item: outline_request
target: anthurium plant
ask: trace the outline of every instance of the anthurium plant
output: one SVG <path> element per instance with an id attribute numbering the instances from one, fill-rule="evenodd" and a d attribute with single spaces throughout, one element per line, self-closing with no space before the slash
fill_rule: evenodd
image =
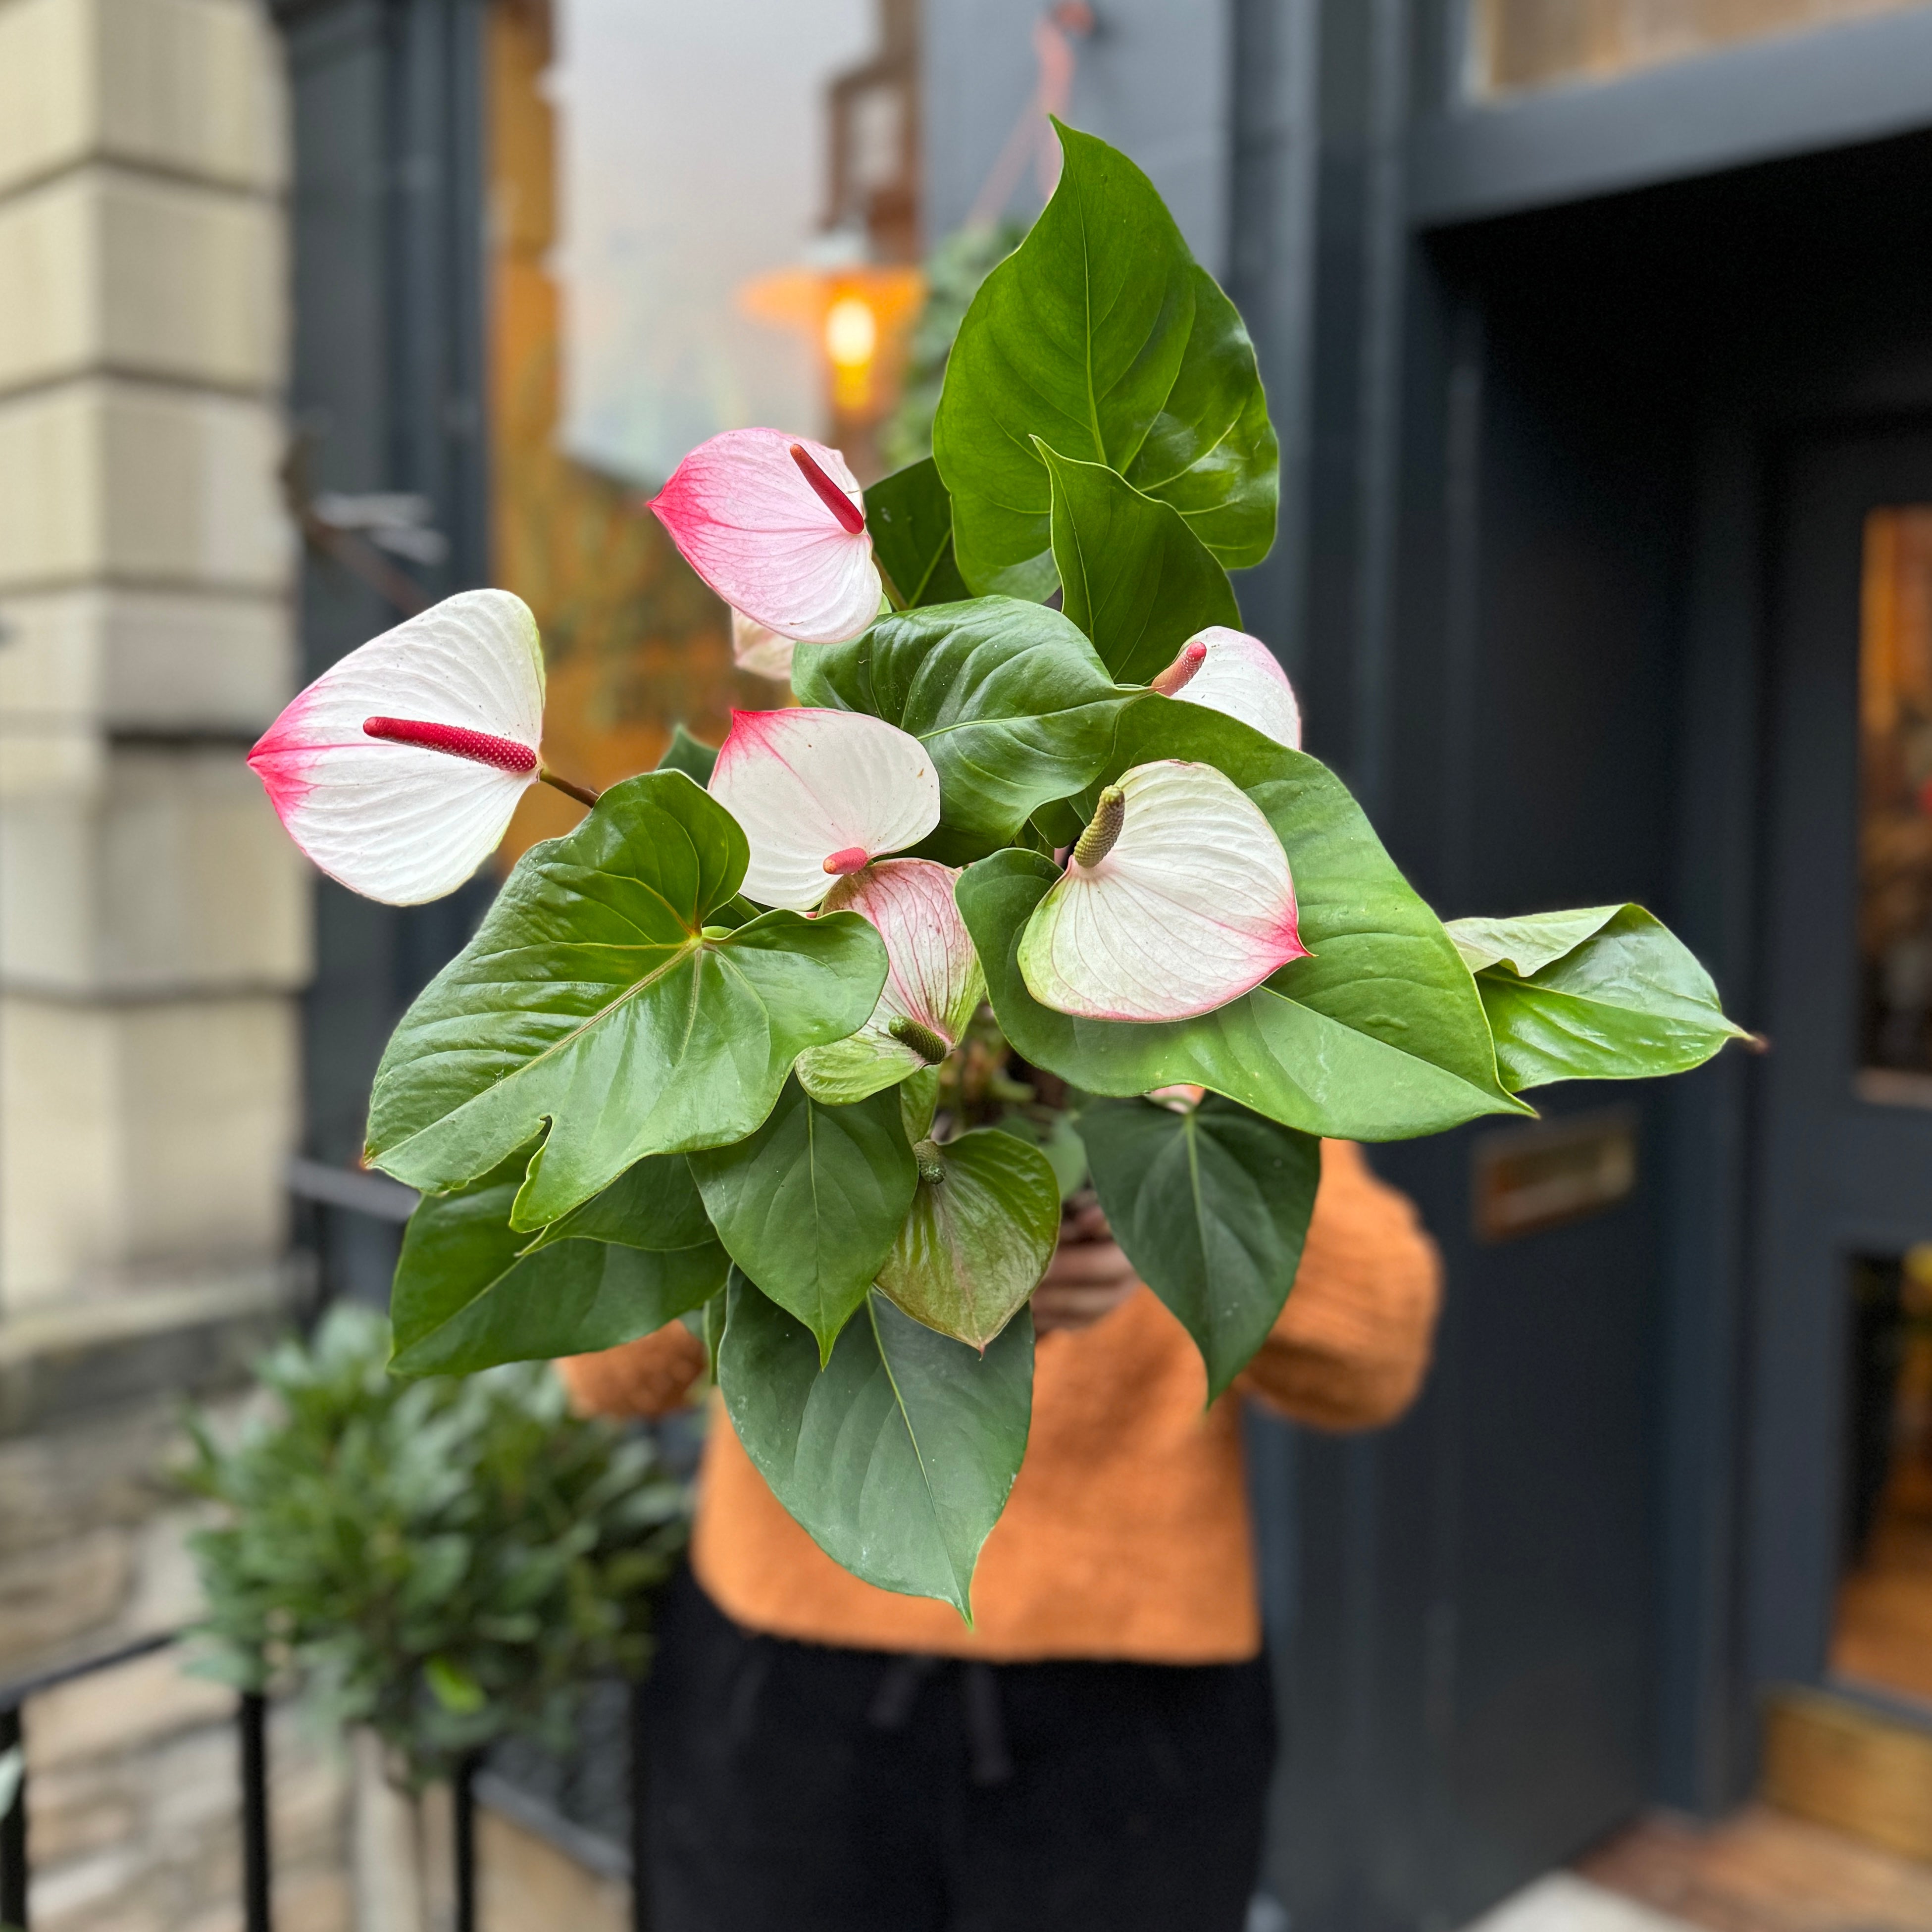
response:
<path id="1" fill-rule="evenodd" d="M 1408 886 L 1343 784 L 1303 750 L 1297 698 L 1268 646 L 1245 634 L 1227 570 L 1259 561 L 1275 532 L 1278 452 L 1249 338 L 1140 170 L 1099 140 L 1064 129 L 1064 172 L 1036 226 L 979 289 L 947 363 L 930 458 L 862 490 L 837 451 L 776 430 L 728 432 L 691 453 L 651 506 L 693 566 L 732 608 L 741 661 L 792 683 L 796 704 L 736 715 L 715 752 L 680 733 L 661 767 L 591 795 L 542 763 L 543 656 L 530 612 L 506 592 L 465 593 L 355 651 L 294 702 L 253 755 L 289 830 L 320 866 L 358 892 L 406 903 L 454 890 L 496 845 L 523 789 L 548 781 L 586 800 L 581 825 L 520 859 L 476 936 L 406 1015 L 379 1070 L 368 1120 L 368 1160 L 422 1191 L 393 1294 L 398 1372 L 420 1375 L 605 1348 L 686 1316 L 704 1327 L 730 1420 L 780 1500 L 838 1562 L 883 1587 L 969 1605 L 976 1556 L 1006 1502 L 1028 1439 L 1034 1347 L 1028 1302 L 1054 1252 L 1064 1201 L 1090 1186 L 1135 1267 L 1199 1345 L 1210 1398 L 1225 1390 L 1269 1331 L 1293 1285 L 1326 1136 L 1386 1142 L 1532 1110 L 1522 1093 L 1558 1079 L 1645 1078 L 1694 1066 L 1737 1034 L 1699 964 L 1647 912 L 1625 905 L 1444 926 Z"/>

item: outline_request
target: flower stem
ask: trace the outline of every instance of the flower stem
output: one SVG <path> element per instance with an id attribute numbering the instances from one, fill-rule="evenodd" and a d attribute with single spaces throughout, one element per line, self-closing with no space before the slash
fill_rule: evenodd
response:
<path id="1" fill-rule="evenodd" d="M 545 765 L 541 767 L 538 774 L 541 781 L 588 807 L 595 807 L 600 795 L 598 792 L 558 775 Z"/>

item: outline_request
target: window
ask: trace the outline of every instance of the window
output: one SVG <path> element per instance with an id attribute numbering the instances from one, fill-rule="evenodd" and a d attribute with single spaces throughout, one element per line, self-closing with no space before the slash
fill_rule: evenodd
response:
<path id="1" fill-rule="evenodd" d="M 488 22 L 493 579 L 530 603 L 544 634 L 549 680 L 545 756 L 560 771 L 598 786 L 655 764 L 676 722 L 717 742 L 731 710 L 785 702 L 784 687 L 733 669 L 727 610 L 686 567 L 644 506 L 687 449 L 722 429 L 766 423 L 838 444 L 865 481 L 880 472 L 877 433 L 894 406 L 905 338 L 920 305 L 916 0 L 496 0 Z M 532 788 L 502 853 L 506 866 L 531 842 L 568 829 L 578 812 L 548 788 Z"/>
<path id="2" fill-rule="evenodd" d="M 1471 0 L 1469 88 L 1477 98 L 1492 98 L 1562 82 L 1608 80 L 1743 42 L 1924 4 L 1925 0 Z"/>

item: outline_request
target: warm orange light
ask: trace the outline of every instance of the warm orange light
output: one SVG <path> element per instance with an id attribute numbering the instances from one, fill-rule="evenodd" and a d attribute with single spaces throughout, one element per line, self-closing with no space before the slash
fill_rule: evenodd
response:
<path id="1" fill-rule="evenodd" d="M 824 335 L 826 352 L 835 366 L 841 370 L 866 367 L 871 362 L 877 347 L 878 330 L 877 320 L 869 304 L 859 296 L 848 294 L 832 302 L 826 313 Z"/>
<path id="2" fill-rule="evenodd" d="M 925 296 L 923 277 L 916 268 L 856 264 L 828 269 L 790 266 L 757 278 L 740 286 L 736 298 L 741 311 L 759 321 L 809 333 L 830 366 L 832 406 L 842 416 L 868 416 L 890 403 L 903 332 L 918 312 Z"/>

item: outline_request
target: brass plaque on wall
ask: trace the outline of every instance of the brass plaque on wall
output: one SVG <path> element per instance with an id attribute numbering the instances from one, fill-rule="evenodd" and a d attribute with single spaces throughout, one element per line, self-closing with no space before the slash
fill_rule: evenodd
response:
<path id="1" fill-rule="evenodd" d="M 1637 1170 L 1637 1110 L 1618 1107 L 1486 1133 L 1476 1140 L 1472 1154 L 1472 1223 L 1478 1239 L 1492 1243 L 1507 1240 L 1604 1212 L 1627 1198 L 1635 1186 Z"/>

